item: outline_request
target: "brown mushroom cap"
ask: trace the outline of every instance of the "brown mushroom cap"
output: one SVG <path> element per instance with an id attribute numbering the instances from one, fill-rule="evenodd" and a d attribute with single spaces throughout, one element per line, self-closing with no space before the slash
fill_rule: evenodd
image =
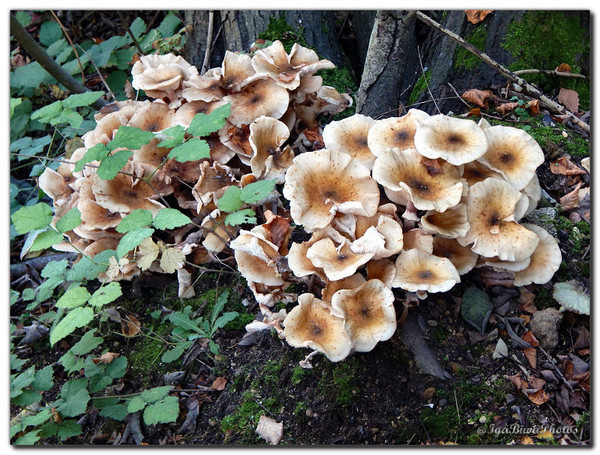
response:
<path id="1" fill-rule="evenodd" d="M 225 104 L 222 100 L 210 102 L 200 101 L 193 101 L 184 104 L 175 111 L 174 118 L 174 123 L 187 129 L 196 115 L 200 113 L 205 114 L 209 114 L 217 108 Z"/>
<path id="2" fill-rule="evenodd" d="M 305 293 L 298 297 L 298 305 L 291 310 L 283 322 L 285 339 L 292 347 L 308 347 L 324 354 L 330 361 L 335 362 L 342 360 L 348 356 L 352 349 L 352 342 L 344 326 L 344 320 L 333 315 L 329 306 L 319 299 L 315 298 L 312 294 Z"/>
<path id="3" fill-rule="evenodd" d="M 261 233 L 257 232 L 254 229 L 251 231 L 240 230 L 240 234 L 229 245 L 234 251 L 235 257 L 240 273 L 248 280 L 271 286 L 283 285 L 284 281 L 277 270 L 276 261 L 280 256 L 277 246 L 265 238 Z"/>
<path id="4" fill-rule="evenodd" d="M 522 129 L 498 125 L 484 129 L 488 144 L 488 148 L 485 154 L 479 158 L 479 161 L 500 174 L 518 190 L 524 189 L 534 176 L 536 170 L 544 161 L 544 154 L 541 148 L 532 136 Z"/>
<path id="5" fill-rule="evenodd" d="M 429 117 L 426 112 L 416 109 L 410 109 L 407 114 L 401 117 L 392 117 L 376 121 L 369 131 L 368 138 L 368 147 L 373 155 L 378 156 L 382 154 L 386 149 L 396 148 L 400 150 L 410 149 L 414 149 L 414 136 L 419 122 Z"/>
<path id="6" fill-rule="evenodd" d="M 396 149 L 389 149 L 376 158 L 373 170 L 373 178 L 383 186 L 393 191 L 403 190 L 410 194 L 411 200 L 418 210 L 435 210 L 441 212 L 458 204 L 462 196 L 464 187 L 459 175 L 458 169 L 447 163 L 441 163 L 439 171 L 432 171 L 426 162 L 422 162 L 422 157 L 414 148 L 401 151 Z"/>
<path id="7" fill-rule="evenodd" d="M 396 274 L 396 269 L 395 264 L 392 260 L 388 259 L 378 259 L 369 261 L 366 266 L 367 278 L 370 280 L 374 279 L 378 279 L 382 281 L 386 286 L 391 288 Z"/>
<path id="8" fill-rule="evenodd" d="M 344 153 L 323 149 L 315 152 L 303 153 L 295 157 L 292 165 L 287 171 L 283 194 L 290 202 L 290 208 L 292 219 L 298 224 L 302 224 L 306 230 L 313 231 L 327 226 L 333 218 L 336 212 L 349 213 L 365 216 L 371 216 L 376 213 L 379 202 L 379 189 L 375 180 L 371 178 L 369 171 L 364 165 Z"/>
<path id="9" fill-rule="evenodd" d="M 356 216 L 356 227 L 354 233 L 356 240 L 352 241 L 351 250 L 357 253 L 374 253 L 373 259 L 377 260 L 391 256 L 399 252 L 403 247 L 403 229 L 401 224 L 397 219 L 395 214 L 396 208 L 393 204 L 384 204 L 378 208 L 378 212 L 372 217 Z"/>
<path id="10" fill-rule="evenodd" d="M 60 206 L 70 199 L 73 192 L 73 190 L 66 182 L 62 175 L 50 168 L 46 168 L 38 179 L 38 184 L 41 190 L 53 200 L 53 204 L 56 208 Z"/>
<path id="11" fill-rule="evenodd" d="M 359 273 L 355 273 L 355 274 L 341 280 L 333 281 L 328 281 L 325 287 L 322 292 L 322 296 L 321 299 L 325 302 L 330 303 L 333 296 L 338 290 L 345 289 L 353 289 L 357 288 L 368 281 Z"/>
<path id="12" fill-rule="evenodd" d="M 145 131 L 156 132 L 162 131 L 175 125 L 174 117 L 175 111 L 161 101 L 154 101 L 143 106 L 132 116 L 128 123 L 128 126 L 138 128 Z"/>
<path id="13" fill-rule="evenodd" d="M 257 178 L 266 180 L 275 179 L 277 183 L 283 183 L 286 171 L 291 165 L 294 157 L 294 153 L 291 147 L 287 146 L 282 149 L 282 146 L 289 137 L 290 132 L 287 126 L 282 122 L 276 119 L 269 117 L 261 116 L 250 125 L 250 133 L 249 142 L 254 153 L 250 161 L 252 172 Z"/>
<path id="14" fill-rule="evenodd" d="M 430 253 L 432 253 L 433 249 L 433 240 L 434 236 L 430 233 L 420 228 L 414 228 L 404 233 L 404 250 L 417 249 Z"/>
<path id="15" fill-rule="evenodd" d="M 272 79 L 265 79 L 256 81 L 246 85 L 241 91 L 228 95 L 223 98 L 224 101 L 231 104 L 231 113 L 227 120 L 239 128 L 244 124 L 250 124 L 257 118 L 263 115 L 279 119 L 287 111 L 289 103 L 289 94 L 287 90 L 279 86 Z"/>
<path id="16" fill-rule="evenodd" d="M 539 238 L 539 243 L 535 250 L 531 256 L 531 261 L 528 267 L 521 271 L 515 272 L 515 278 L 514 282 L 515 286 L 524 286 L 532 283 L 541 284 L 545 284 L 551 280 L 555 272 L 559 269 L 562 262 L 562 254 L 559 246 L 555 238 L 549 234 L 546 230 L 538 226 L 524 222 L 522 226 L 534 232 Z"/>
<path id="17" fill-rule="evenodd" d="M 427 230 L 440 236 L 448 238 L 456 238 L 465 236 L 469 229 L 466 204 L 460 203 L 442 213 L 434 211 L 428 211 L 420 220 L 423 227 Z"/>
<path id="18" fill-rule="evenodd" d="M 106 145 L 113 139 L 120 126 L 127 125 L 131 117 L 128 117 L 124 115 L 119 111 L 108 114 L 99 119 L 94 129 L 85 133 L 82 137 L 86 148 L 90 148 L 100 143 Z M 137 107 L 141 108 L 142 106 Z"/>
<path id="19" fill-rule="evenodd" d="M 538 243 L 538 238 L 535 233 L 518 224 L 514 219 L 517 203 L 524 196 L 508 182 L 494 178 L 490 178 L 471 186 L 467 199 L 467 211 L 470 228 L 465 237 L 458 238 L 459 243 L 465 246 L 473 243 L 472 251 L 485 257 L 497 257 L 502 260 L 511 261 L 522 261 L 533 253 Z"/>
<path id="20" fill-rule="evenodd" d="M 322 269 L 328 280 L 334 281 L 343 279 L 352 275 L 356 272 L 359 267 L 367 263 L 373 256 L 373 254 L 356 254 L 351 250 L 349 241 L 345 241 L 337 247 L 331 238 L 324 238 L 314 243 L 306 252 L 307 258 L 317 267 Z"/>
<path id="21" fill-rule="evenodd" d="M 176 93 L 182 86 L 182 82 L 189 79 L 193 76 L 198 74 L 197 69 L 186 61 L 180 56 L 176 56 L 173 54 L 150 54 L 141 57 L 139 61 L 134 64 L 131 73 L 133 77 L 132 86 L 136 89 L 144 90 L 148 96 L 158 99 L 166 97 L 171 101 L 175 101 L 178 97 Z"/>
<path id="22" fill-rule="evenodd" d="M 399 287 L 410 292 L 425 291 L 433 293 L 447 291 L 460 281 L 460 277 L 456 268 L 449 259 L 435 256 L 419 249 L 410 249 L 402 252 L 398 257 L 396 261 L 396 276 L 392 287 Z"/>
<path id="23" fill-rule="evenodd" d="M 370 117 L 360 114 L 356 114 L 341 120 L 329 122 L 324 128 L 322 135 L 326 149 L 346 153 L 359 161 L 371 170 L 376 157 L 369 148 L 367 140 L 370 128 L 377 122 Z"/>
<path id="24" fill-rule="evenodd" d="M 211 164 L 209 161 L 204 161 L 199 164 L 200 171 L 200 175 L 196 183 L 192 189 L 192 193 L 198 204 L 198 211 L 216 201 L 222 196 L 229 186 L 237 185 L 237 181 L 231 168 L 225 165 L 221 165 L 216 161 Z"/>
<path id="25" fill-rule="evenodd" d="M 466 180 L 468 187 L 469 187 L 488 178 L 497 178 L 502 179 L 503 177 L 498 173 L 490 169 L 478 161 L 473 161 L 462 166 L 462 177 Z"/>
<path id="26" fill-rule="evenodd" d="M 454 165 L 459 165 L 467 163 L 481 157 L 486 151 L 488 146 L 485 132 L 473 120 L 449 117 L 441 114 L 432 116 L 420 122 L 414 137 L 415 148 L 421 154 L 432 159 L 441 158 Z"/>
<path id="27" fill-rule="evenodd" d="M 252 59 L 248 54 L 236 53 L 226 50 L 222 65 L 220 80 L 220 85 L 226 92 L 231 93 L 240 91 L 243 87 L 257 78 L 256 72 L 253 67 L 252 63 Z M 259 79 L 265 76 L 259 75 Z"/>
<path id="28" fill-rule="evenodd" d="M 541 198 L 542 191 L 537 174 L 534 174 L 534 176 L 530 182 L 526 186 L 522 191 L 522 192 L 526 197 L 528 203 L 526 208 L 523 210 L 518 209 L 514 217 L 518 220 L 526 216 L 535 210 Z"/>
<path id="29" fill-rule="evenodd" d="M 345 326 L 350 336 L 354 349 L 358 352 L 367 352 L 372 350 L 378 342 L 390 339 L 396 330 L 396 315 L 394 307 L 395 294 L 381 281 L 373 278 L 355 289 L 340 289 L 332 296 L 332 307 L 336 315 L 343 317 L 345 321 Z"/>
<path id="30" fill-rule="evenodd" d="M 190 77 L 188 81 L 183 81 L 181 94 L 182 98 L 189 102 L 198 101 L 210 102 L 214 101 L 221 100 L 225 94 L 220 85 L 220 70 L 212 74 L 206 73 L 203 75 L 197 75 Z"/>
<path id="31" fill-rule="evenodd" d="M 435 236 L 433 239 L 433 255 L 449 259 L 457 269 L 459 275 L 464 275 L 473 269 L 477 263 L 478 255 L 476 254 L 468 247 L 460 245 L 456 239 L 452 238 L 446 238 Z"/>
<path id="32" fill-rule="evenodd" d="M 307 241 L 299 243 L 293 242 L 290 247 L 287 257 L 288 261 L 288 265 L 296 277 L 302 277 L 315 274 L 326 281 L 326 276 L 321 268 L 316 266 L 307 256 L 308 249 L 313 246 L 316 242 L 325 238 L 332 238 L 338 242 L 343 241 L 343 237 L 336 231 L 330 225 L 325 228 L 315 231 Z"/>

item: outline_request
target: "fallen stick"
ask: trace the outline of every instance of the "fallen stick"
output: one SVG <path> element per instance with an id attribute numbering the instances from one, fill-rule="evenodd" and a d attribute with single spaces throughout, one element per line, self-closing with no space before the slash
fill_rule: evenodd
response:
<path id="1" fill-rule="evenodd" d="M 525 92 L 538 99 L 553 113 L 568 116 L 570 120 L 586 132 L 590 134 L 590 126 L 560 104 L 550 99 L 535 87 L 485 54 L 453 32 L 447 29 L 437 22 L 421 12 L 417 10 L 416 17 L 423 22 L 441 32 L 466 49 L 514 83 L 522 87 Z"/>

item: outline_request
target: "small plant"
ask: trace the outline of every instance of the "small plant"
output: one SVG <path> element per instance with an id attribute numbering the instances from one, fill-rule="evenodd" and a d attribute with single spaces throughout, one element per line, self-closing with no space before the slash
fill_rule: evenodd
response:
<path id="1" fill-rule="evenodd" d="M 254 205 L 264 200 L 275 188 L 275 180 L 261 180 L 247 185 L 242 188 L 235 186 L 230 186 L 219 200 L 217 206 L 219 210 L 230 213 L 225 219 L 225 224 L 232 226 L 243 224 L 257 224 L 256 214 L 253 209 L 248 208 L 242 209 L 245 204 L 250 205 Z"/>

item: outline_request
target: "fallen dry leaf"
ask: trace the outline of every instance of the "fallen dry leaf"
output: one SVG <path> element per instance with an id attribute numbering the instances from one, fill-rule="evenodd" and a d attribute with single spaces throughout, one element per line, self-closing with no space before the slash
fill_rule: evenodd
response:
<path id="1" fill-rule="evenodd" d="M 543 379 L 531 376 L 528 381 L 522 378 L 521 373 L 518 373 L 507 377 L 517 388 L 520 391 L 531 401 L 538 406 L 548 401 L 550 396 L 542 389 L 546 383 Z"/>
<path id="2" fill-rule="evenodd" d="M 468 114 L 468 117 L 481 117 L 481 112 L 480 108 L 474 108 L 470 110 Z"/>
<path id="3" fill-rule="evenodd" d="M 532 116 L 536 116 L 540 114 L 539 104 L 539 100 L 535 99 L 534 100 L 530 100 L 525 106 L 529 111 Z"/>
<path id="4" fill-rule="evenodd" d="M 567 108 L 571 112 L 576 114 L 579 110 L 579 96 L 576 91 L 571 89 L 561 88 L 557 97 L 558 102 Z"/>
<path id="5" fill-rule="evenodd" d="M 550 431 L 548 429 L 544 429 L 536 435 L 537 438 L 542 439 L 552 439 L 554 438 L 554 434 Z"/>
<path id="6" fill-rule="evenodd" d="M 127 337 L 134 337 L 140 332 L 141 328 L 141 324 L 139 320 L 135 316 L 131 315 L 127 315 L 121 319 L 122 334 Z"/>
<path id="7" fill-rule="evenodd" d="M 486 103 L 488 99 L 492 94 L 490 90 L 484 90 L 472 89 L 463 93 L 461 96 L 465 100 L 482 108 L 486 108 Z"/>
<path id="8" fill-rule="evenodd" d="M 520 298 L 516 301 L 522 305 L 522 310 L 532 314 L 536 312 L 537 310 L 534 302 L 535 298 L 535 294 L 531 291 L 525 287 L 520 287 Z"/>
<path id="9" fill-rule="evenodd" d="M 227 383 L 227 379 L 224 377 L 217 377 L 213 382 L 211 386 L 212 389 L 216 391 L 220 391 L 224 390 Z"/>
<path id="10" fill-rule="evenodd" d="M 526 445 L 533 445 L 534 443 L 533 439 L 529 436 L 524 436 L 521 440 L 521 444 Z"/>
<path id="11" fill-rule="evenodd" d="M 555 70 L 555 71 L 560 72 L 566 72 L 570 73 L 571 72 L 571 68 L 568 64 L 564 63 L 561 63 Z"/>
<path id="12" fill-rule="evenodd" d="M 112 363 L 112 361 L 120 356 L 120 354 L 111 352 L 106 352 L 99 357 L 97 358 L 93 358 L 92 361 L 95 364 L 101 363 L 108 364 Z"/>
<path id="13" fill-rule="evenodd" d="M 543 389 L 541 389 L 536 392 L 530 394 L 526 394 L 526 395 L 530 401 L 539 406 L 545 403 L 549 400 L 549 396 L 548 395 Z"/>
<path id="14" fill-rule="evenodd" d="M 531 367 L 535 369 L 537 365 L 537 351 L 536 349 L 532 347 L 533 348 L 525 348 L 524 347 L 523 352 Z"/>
<path id="15" fill-rule="evenodd" d="M 581 175 L 587 174 L 585 170 L 580 168 L 565 156 L 562 156 L 550 164 L 550 171 L 555 174 L 570 176 Z"/>
<path id="16" fill-rule="evenodd" d="M 283 422 L 278 422 L 264 415 L 260 415 L 259 422 L 256 431 L 259 435 L 269 443 L 273 445 L 277 445 L 281 441 L 283 434 Z"/>
<path id="17" fill-rule="evenodd" d="M 467 19 L 470 23 L 475 24 L 482 22 L 485 18 L 488 15 L 494 11 L 492 10 L 465 10 L 466 16 L 467 14 Z"/>
<path id="18" fill-rule="evenodd" d="M 503 115 L 506 115 L 507 113 L 512 111 L 520 105 L 516 102 L 512 102 L 510 103 L 504 103 L 497 107 L 495 109 Z"/>
<path id="19" fill-rule="evenodd" d="M 560 198 L 559 202 L 565 210 L 571 210 L 579 207 L 579 192 L 582 182 L 579 182 L 575 188 L 575 189 Z"/>

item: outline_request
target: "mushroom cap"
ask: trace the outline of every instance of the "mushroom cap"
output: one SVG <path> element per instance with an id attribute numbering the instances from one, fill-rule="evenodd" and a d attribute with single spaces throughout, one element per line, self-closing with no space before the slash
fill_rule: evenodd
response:
<path id="1" fill-rule="evenodd" d="M 549 282 L 554 274 L 559 268 L 562 262 L 562 256 L 560 248 L 555 238 L 544 229 L 538 226 L 524 222 L 522 226 L 534 232 L 539 237 L 539 241 L 538 245 L 531 256 L 531 261 L 528 267 L 521 271 L 515 272 L 515 278 L 514 282 L 515 286 L 524 286 L 532 283 L 543 284 Z"/>
<path id="2" fill-rule="evenodd" d="M 201 225 L 203 229 L 204 237 L 202 244 L 207 250 L 214 253 L 218 253 L 224 250 L 228 246 L 225 242 L 237 235 L 239 228 L 236 226 L 225 226 L 225 220 L 228 214 L 215 209 L 203 219 Z"/>
<path id="3" fill-rule="evenodd" d="M 466 235 L 457 239 L 464 246 L 473 244 L 472 251 L 485 257 L 492 257 L 496 256 L 502 261 L 522 261 L 533 253 L 539 241 L 536 234 L 520 225 L 514 219 L 515 212 L 518 202 L 524 196 L 508 182 L 494 178 L 489 178 L 481 182 L 477 183 L 470 188 L 467 198 L 467 212 L 470 228 Z"/>
<path id="4" fill-rule="evenodd" d="M 215 74 L 210 76 L 207 72 L 203 75 L 196 75 L 191 77 L 187 80 L 182 82 L 182 89 L 181 94 L 182 98 L 189 102 L 198 101 L 210 102 L 214 101 L 221 100 L 225 94 L 220 85 L 220 71 Z"/>
<path id="5" fill-rule="evenodd" d="M 191 77 L 198 74 L 197 69 L 186 61 L 183 57 L 172 54 L 150 54 L 141 57 L 139 61 L 134 64 L 131 73 L 133 78 L 132 85 L 135 89 L 141 89 L 145 91 L 148 96 L 159 99 L 167 97 L 172 101 L 176 100 L 177 96 L 175 92 L 180 89 L 184 80 L 188 80 Z"/>
<path id="6" fill-rule="evenodd" d="M 484 129 L 488 144 L 488 148 L 485 154 L 478 159 L 482 163 L 500 174 L 518 190 L 524 189 L 534 176 L 536 170 L 544 161 L 544 153 L 533 137 L 521 129 L 499 125 Z"/>
<path id="7" fill-rule="evenodd" d="M 352 243 L 351 250 L 357 253 L 374 253 L 373 259 L 382 259 L 393 255 L 401 251 L 403 247 L 403 229 L 401 224 L 395 216 L 396 207 L 391 204 L 385 204 L 380 206 L 377 213 L 371 217 L 356 216 L 355 241 Z M 393 215 L 385 212 L 386 208 L 393 206 Z"/>
<path id="8" fill-rule="evenodd" d="M 209 114 L 217 108 L 226 104 L 221 99 L 216 101 L 209 102 L 201 101 L 193 101 L 185 103 L 175 111 L 174 118 L 174 123 L 187 129 L 196 115 L 200 113 Z"/>
<path id="9" fill-rule="evenodd" d="M 224 101 L 231 104 L 231 113 L 227 120 L 238 127 L 244 124 L 250 124 L 257 118 L 263 115 L 279 119 L 287 111 L 289 103 L 289 94 L 287 90 L 279 86 L 272 79 L 264 79 L 255 81 L 244 86 L 241 91 L 228 95 L 223 98 Z"/>
<path id="10" fill-rule="evenodd" d="M 283 322 L 285 339 L 292 347 L 308 347 L 324 354 L 330 361 L 335 362 L 342 360 L 348 356 L 352 349 L 352 342 L 344 326 L 344 320 L 333 315 L 330 306 L 311 294 L 305 293 L 298 297 L 298 305 L 290 311 Z"/>
<path id="11" fill-rule="evenodd" d="M 526 186 L 521 192 L 526 196 L 528 203 L 526 208 L 522 214 L 518 209 L 517 212 L 514 217 L 518 220 L 526 216 L 532 212 L 536 209 L 537 205 L 541 198 L 542 191 L 537 174 L 534 174 L 534 176 L 530 182 Z"/>
<path id="12" fill-rule="evenodd" d="M 442 213 L 434 211 L 428 211 L 420 220 L 423 228 L 442 237 L 449 238 L 456 238 L 465 236 L 469 230 L 469 226 L 467 214 L 467 207 L 465 203 L 460 203 Z"/>
<path id="13" fill-rule="evenodd" d="M 238 127 L 235 126 L 226 120 L 225 125 L 218 132 L 219 140 L 223 145 L 237 154 L 241 161 L 245 164 L 249 166 L 253 151 L 249 141 L 250 130 L 249 125 L 245 124 Z"/>
<path id="14" fill-rule="evenodd" d="M 396 274 L 396 269 L 395 265 L 393 261 L 389 259 L 370 260 L 366 265 L 367 277 L 369 280 L 378 279 L 382 281 L 386 286 L 391 288 Z"/>
<path id="15" fill-rule="evenodd" d="M 492 267 L 496 271 L 501 270 L 514 272 L 523 270 L 528 267 L 531 261 L 530 256 L 521 261 L 505 261 L 501 260 L 497 257 L 488 258 L 480 257 L 476 266 L 477 268 L 484 267 Z"/>
<path id="16" fill-rule="evenodd" d="M 260 232 L 240 230 L 240 234 L 229 245 L 234 251 L 236 262 L 240 273 L 248 280 L 271 286 L 283 285 L 284 281 L 277 270 L 276 261 L 280 256 L 277 246 L 270 242 Z"/>
<path id="17" fill-rule="evenodd" d="M 373 178 L 383 186 L 393 191 L 404 190 L 409 194 L 412 202 L 418 210 L 434 210 L 442 212 L 449 208 L 457 205 L 460 201 L 463 193 L 464 185 L 460 177 L 458 169 L 447 163 L 443 163 L 434 171 L 427 163 L 422 161 L 423 157 L 414 149 L 401 150 L 395 149 L 388 149 L 376 158 L 373 170 Z"/>
<path id="18" fill-rule="evenodd" d="M 330 303 L 333 296 L 336 292 L 342 289 L 354 289 L 362 285 L 367 281 L 362 274 L 356 272 L 355 274 L 341 280 L 333 281 L 327 281 L 326 285 L 322 292 L 322 296 L 321 299 L 325 302 Z"/>
<path id="19" fill-rule="evenodd" d="M 450 260 L 446 258 L 435 256 L 419 249 L 410 249 L 402 252 L 398 257 L 396 261 L 396 276 L 392 287 L 399 287 L 410 292 L 425 291 L 433 293 L 447 291 L 460 281 L 460 277 L 456 268 Z"/>
<path id="20" fill-rule="evenodd" d="M 85 133 L 82 137 L 86 148 L 90 148 L 100 143 L 106 145 L 113 139 L 120 126 L 127 125 L 131 117 L 125 116 L 119 110 L 108 114 L 98 119 L 94 129 Z M 144 105 L 138 107 L 140 108 Z"/>
<path id="21" fill-rule="evenodd" d="M 472 120 L 451 117 L 439 114 L 432 116 L 420 122 L 414 137 L 415 147 L 420 154 L 432 159 L 441 158 L 454 165 L 459 165 L 467 163 L 481 157 L 486 151 L 488 146 L 485 132 Z"/>
<path id="22" fill-rule="evenodd" d="M 326 280 L 326 276 L 321 268 L 314 265 L 312 261 L 307 256 L 308 249 L 313 246 L 316 242 L 325 238 L 332 238 L 337 241 L 343 241 L 343 237 L 334 229 L 330 225 L 325 228 L 315 231 L 307 241 L 299 243 L 293 242 L 290 247 L 287 257 L 288 261 L 288 266 L 292 271 L 296 277 L 304 277 L 312 274 L 316 274 L 324 280 Z"/>
<path id="23" fill-rule="evenodd" d="M 395 148 L 402 150 L 415 148 L 414 143 L 414 136 L 419 122 L 429 117 L 426 112 L 416 109 L 411 109 L 404 116 L 398 117 L 392 117 L 376 121 L 369 131 L 368 138 L 368 147 L 373 155 L 378 156 L 388 149 Z"/>
<path id="24" fill-rule="evenodd" d="M 376 181 L 371 178 L 369 170 L 358 161 L 344 153 L 324 149 L 314 152 L 303 153 L 295 157 L 292 166 L 287 170 L 283 192 L 284 196 L 290 201 L 290 209 L 292 218 L 296 223 L 304 226 L 306 230 L 313 231 L 327 226 L 333 218 L 336 212 L 349 213 L 365 216 L 371 216 L 376 213 L 379 202 L 379 189 Z"/>
<path id="25" fill-rule="evenodd" d="M 220 80 L 220 87 L 229 93 L 240 91 L 247 84 L 258 78 L 252 64 L 252 58 L 247 54 L 233 52 L 226 50 L 222 65 Z M 261 78 L 265 78 L 261 75 L 257 75 Z"/>
<path id="26" fill-rule="evenodd" d="M 338 121 L 332 121 L 325 126 L 322 133 L 324 144 L 326 149 L 346 153 L 359 161 L 363 164 L 370 170 L 373 168 L 373 164 L 375 160 L 375 156 L 369 148 L 367 140 L 370 128 L 377 122 L 370 117 L 360 114 L 356 114 Z"/>
<path id="27" fill-rule="evenodd" d="M 128 123 L 128 126 L 138 128 L 145 131 L 156 132 L 162 131 L 175 125 L 174 114 L 175 116 L 175 111 L 161 101 L 154 101 L 143 106 L 132 116 Z"/>
<path id="28" fill-rule="evenodd" d="M 56 208 L 60 206 L 70 199 L 73 192 L 73 189 L 68 185 L 63 176 L 56 171 L 48 167 L 47 167 L 38 179 L 38 184 L 41 190 L 53 200 L 53 204 Z"/>
<path id="29" fill-rule="evenodd" d="M 237 181 L 231 168 L 225 165 L 221 165 L 216 161 L 211 164 L 209 161 L 204 161 L 199 164 L 200 171 L 200 175 L 196 183 L 192 189 L 192 193 L 198 204 L 197 211 L 213 202 L 215 203 L 222 196 L 229 186 L 237 185 Z"/>
<path id="30" fill-rule="evenodd" d="M 404 233 L 404 250 L 416 249 L 415 248 L 432 254 L 433 248 L 433 240 L 434 236 L 430 233 L 420 228 L 414 228 Z"/>
<path id="31" fill-rule="evenodd" d="M 291 99 L 296 103 L 300 104 L 306 101 L 308 94 L 316 94 L 321 87 L 323 80 L 321 76 L 315 75 L 306 75 L 300 79 L 300 84 L 291 94 Z"/>
<path id="32" fill-rule="evenodd" d="M 282 149 L 282 145 L 286 142 L 290 134 L 288 127 L 282 122 L 271 117 L 261 116 L 250 125 L 250 132 L 249 141 L 253 151 L 253 155 L 250 161 L 252 172 L 257 178 L 266 180 L 275 179 L 277 183 L 283 183 L 286 171 L 291 165 L 294 157 L 294 153 L 291 147 L 287 146 Z"/>
<path id="33" fill-rule="evenodd" d="M 333 295 L 331 305 L 336 315 L 344 318 L 346 329 L 350 336 L 354 349 L 358 352 L 367 352 L 372 350 L 378 342 L 390 339 L 396 330 L 396 313 L 394 307 L 394 294 L 383 282 L 377 279 L 372 279 L 354 289 L 340 289 Z"/>
<path id="34" fill-rule="evenodd" d="M 80 198 L 78 205 L 78 209 L 80 210 L 81 224 L 82 227 L 87 230 L 97 229 L 106 230 L 110 228 L 116 228 L 122 219 L 122 215 L 117 212 L 112 212 L 99 205 L 97 202 L 89 198 Z"/>
<path id="35" fill-rule="evenodd" d="M 478 161 L 473 161 L 462 166 L 462 177 L 466 180 L 468 187 L 469 187 L 488 178 L 495 178 L 504 179 L 498 172 L 493 171 L 483 164 Z"/>
<path id="36" fill-rule="evenodd" d="M 457 269 L 459 275 L 463 275 L 469 272 L 476 266 L 478 255 L 472 251 L 468 246 L 462 246 L 455 238 L 447 238 L 436 236 L 433 239 L 433 250 L 432 254 L 439 257 L 443 257 L 449 259 Z"/>
<path id="37" fill-rule="evenodd" d="M 157 167 L 161 165 L 169 153 L 171 149 L 164 147 L 157 147 L 160 142 L 158 138 L 154 137 L 151 141 L 144 145 L 139 149 L 134 151 L 132 159 L 133 163 L 148 167 L 149 175 L 155 172 Z"/>
<path id="38" fill-rule="evenodd" d="M 334 281 L 343 279 L 352 275 L 356 272 L 359 267 L 367 263 L 373 256 L 373 254 L 356 254 L 351 250 L 349 241 L 346 240 L 336 247 L 332 239 L 327 237 L 316 242 L 306 251 L 306 256 L 312 262 L 314 266 L 322 269 L 328 280 Z"/>

